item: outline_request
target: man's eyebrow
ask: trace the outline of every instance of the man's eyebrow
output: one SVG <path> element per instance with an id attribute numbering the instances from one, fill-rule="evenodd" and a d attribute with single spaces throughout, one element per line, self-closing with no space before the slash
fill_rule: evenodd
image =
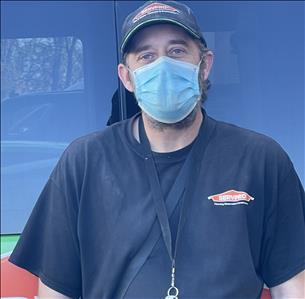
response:
<path id="1" fill-rule="evenodd" d="M 145 45 L 141 46 L 136 46 L 134 50 L 130 52 L 136 53 L 135 54 L 139 53 L 143 51 L 145 51 L 152 48 L 152 46 L 150 45 Z"/>
<path id="2" fill-rule="evenodd" d="M 147 44 L 147 45 L 140 46 L 136 46 L 131 52 L 134 52 L 132 53 L 137 54 L 143 51 L 149 50 L 149 49 L 153 48 L 152 45 Z M 178 44 L 186 46 L 189 46 L 189 43 L 183 39 L 172 39 L 174 40 L 169 40 L 168 44 L 172 45 L 174 44 Z"/>
<path id="3" fill-rule="evenodd" d="M 170 40 L 169 43 L 170 44 L 181 44 L 187 46 L 189 46 L 189 44 L 186 40 L 182 39 L 172 39 L 174 40 Z"/>

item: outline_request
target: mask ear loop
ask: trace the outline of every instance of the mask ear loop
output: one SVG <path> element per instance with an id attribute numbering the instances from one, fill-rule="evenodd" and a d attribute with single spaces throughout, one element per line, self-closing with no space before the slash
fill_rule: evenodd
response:
<path id="1" fill-rule="evenodd" d="M 198 64 L 197 65 L 199 69 L 199 73 L 200 75 L 200 71 L 203 61 L 204 63 L 205 55 L 203 54 Z"/>
<path id="2" fill-rule="evenodd" d="M 133 86 L 134 90 L 134 96 L 135 94 L 136 86 L 135 81 L 134 70 L 133 72 L 127 64 L 125 66 L 127 69 L 128 70 L 129 78 Z"/>
<path id="3" fill-rule="evenodd" d="M 203 62 L 203 61 L 205 57 L 203 54 L 198 64 L 198 67 L 200 67 L 202 62 Z"/>
<path id="4" fill-rule="evenodd" d="M 202 100 L 202 91 L 201 76 L 201 71 L 202 63 L 204 62 L 205 56 L 204 54 L 203 54 L 198 64 L 197 63 L 198 71 L 198 78 L 197 78 L 199 86 L 200 91 L 200 95 L 198 99 L 198 102 Z M 204 69 L 203 70 L 204 72 Z"/>
<path id="5" fill-rule="evenodd" d="M 207 78 L 205 81 L 206 86 L 206 90 L 209 90 L 211 86 L 211 83 L 209 79 Z M 205 58 L 205 54 L 203 54 L 198 65 L 199 67 L 199 75 L 200 77 L 200 71 L 201 65 Z M 197 78 L 199 79 L 201 78 Z"/>
<path id="6" fill-rule="evenodd" d="M 129 76 L 130 74 L 133 78 L 133 72 L 127 64 L 125 66 L 127 69 L 129 73 Z"/>

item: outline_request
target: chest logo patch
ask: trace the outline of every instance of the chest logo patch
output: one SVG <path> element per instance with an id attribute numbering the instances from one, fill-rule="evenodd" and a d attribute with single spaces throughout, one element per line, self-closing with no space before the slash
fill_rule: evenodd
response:
<path id="1" fill-rule="evenodd" d="M 254 201 L 254 197 L 251 196 L 247 193 L 243 191 L 230 190 L 223 193 L 212 195 L 208 197 L 208 199 L 213 201 L 214 205 L 219 205 L 223 206 L 230 205 L 237 205 L 241 204 L 248 205 L 250 201 Z"/>

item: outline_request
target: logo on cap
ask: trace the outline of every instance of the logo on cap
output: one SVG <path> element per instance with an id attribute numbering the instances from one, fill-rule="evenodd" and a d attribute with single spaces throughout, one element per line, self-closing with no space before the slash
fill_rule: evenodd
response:
<path id="1" fill-rule="evenodd" d="M 166 4 L 162 4 L 157 2 L 149 5 L 139 12 L 132 20 L 133 24 L 134 23 L 138 21 L 144 17 L 151 14 L 156 13 L 168 13 L 179 14 L 180 12 L 180 11 L 173 7 Z"/>
<path id="2" fill-rule="evenodd" d="M 230 205 L 234 205 L 243 204 L 248 205 L 250 201 L 254 201 L 254 198 L 247 193 L 242 191 L 230 190 L 223 193 L 212 195 L 208 197 L 208 199 L 213 201 L 214 205 L 223 205 L 221 206 Z"/>

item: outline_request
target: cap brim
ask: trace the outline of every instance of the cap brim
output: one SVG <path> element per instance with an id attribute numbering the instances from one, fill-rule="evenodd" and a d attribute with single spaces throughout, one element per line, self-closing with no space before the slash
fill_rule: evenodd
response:
<path id="1" fill-rule="evenodd" d="M 203 39 L 204 38 L 193 31 L 193 30 L 180 22 L 179 21 L 166 18 L 159 18 L 161 17 L 158 18 L 150 19 L 139 24 L 128 33 L 125 38 L 122 42 L 121 47 L 121 52 L 124 53 L 124 50 L 127 44 L 130 40 L 133 35 L 138 31 L 144 27 L 145 27 L 151 24 L 160 23 L 169 23 L 174 24 L 181 27 L 196 38 L 201 39 Z"/>

